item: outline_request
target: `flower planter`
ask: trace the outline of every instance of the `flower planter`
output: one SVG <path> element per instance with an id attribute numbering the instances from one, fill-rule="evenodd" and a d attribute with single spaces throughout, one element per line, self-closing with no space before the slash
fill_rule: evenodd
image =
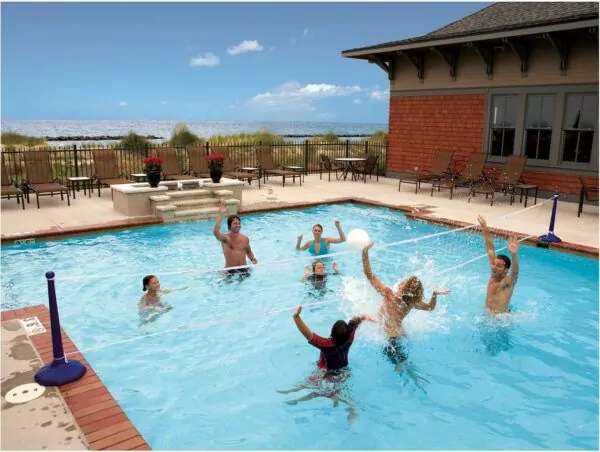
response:
<path id="1" fill-rule="evenodd" d="M 150 186 L 153 187 L 158 187 L 161 177 L 161 173 L 159 172 L 149 172 L 147 173 L 146 174 L 147 180 Z"/>

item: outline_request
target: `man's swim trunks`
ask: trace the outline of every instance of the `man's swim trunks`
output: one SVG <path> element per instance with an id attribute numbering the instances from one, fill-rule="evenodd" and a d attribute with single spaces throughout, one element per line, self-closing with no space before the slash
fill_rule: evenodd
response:
<path id="1" fill-rule="evenodd" d="M 394 364 L 398 364 L 403 362 L 408 359 L 408 355 L 406 351 L 406 338 L 402 337 L 388 337 L 388 344 L 384 348 L 384 352 L 390 361 Z"/>
<path id="2" fill-rule="evenodd" d="M 246 267 L 245 268 L 229 269 L 225 270 L 225 275 L 229 277 L 238 276 L 242 278 L 250 276 L 251 273 L 250 268 Z"/>

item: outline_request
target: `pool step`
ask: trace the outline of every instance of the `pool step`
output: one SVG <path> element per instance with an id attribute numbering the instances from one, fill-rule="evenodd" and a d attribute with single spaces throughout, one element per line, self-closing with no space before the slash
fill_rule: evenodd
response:
<path id="1" fill-rule="evenodd" d="M 224 201 L 227 206 L 227 210 L 226 215 L 236 214 L 240 200 L 232 197 L 233 192 L 228 190 L 189 190 L 185 191 L 168 192 L 168 194 L 153 196 L 151 200 L 156 215 L 162 218 L 165 223 L 169 223 L 181 221 L 192 221 L 208 219 L 215 219 L 218 214 L 220 201 Z"/>

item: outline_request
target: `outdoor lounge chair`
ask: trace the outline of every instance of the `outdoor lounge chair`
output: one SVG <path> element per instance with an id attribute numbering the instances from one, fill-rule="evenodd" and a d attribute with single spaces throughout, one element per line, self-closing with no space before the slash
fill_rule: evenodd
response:
<path id="1" fill-rule="evenodd" d="M 25 210 L 24 194 L 22 190 L 14 186 L 13 181 L 9 178 L 8 173 L 5 166 L 4 158 L 2 156 L 1 171 L 1 176 L 0 197 L 9 199 L 13 195 L 16 199 L 18 204 L 22 204 L 22 209 Z"/>
<path id="2" fill-rule="evenodd" d="M 400 177 L 398 191 L 400 191 L 402 182 L 407 183 L 415 184 L 415 194 L 418 192 L 421 182 L 431 182 L 438 181 L 449 174 L 448 171 L 453 158 L 454 151 L 440 150 L 438 153 L 429 170 L 422 170 L 416 173 L 412 173 L 405 177 Z"/>
<path id="3" fill-rule="evenodd" d="M 375 173 L 378 182 L 379 173 L 377 169 L 378 156 L 374 154 L 369 154 L 365 162 L 356 163 L 354 166 L 354 175 L 357 175 L 359 180 L 362 174 L 364 183 L 366 183 L 366 179 L 367 173 L 371 178 L 373 173 Z"/>
<path id="4" fill-rule="evenodd" d="M 596 184 L 590 184 L 585 181 L 584 177 L 580 176 L 581 187 L 580 190 L 578 210 L 578 218 L 582 214 L 583 208 L 584 200 L 593 203 L 598 204 L 599 200 L 599 194 L 598 179 L 595 180 Z"/>
<path id="5" fill-rule="evenodd" d="M 301 185 L 302 185 L 302 176 L 300 172 L 287 170 L 278 169 L 273 159 L 271 148 L 266 146 L 258 148 L 258 154 L 259 164 L 264 177 L 264 181 L 266 182 L 268 175 L 282 176 L 283 182 L 283 186 L 285 186 L 285 179 L 291 177 L 295 184 L 295 178 L 298 177 Z"/>
<path id="6" fill-rule="evenodd" d="M 36 195 L 37 207 L 40 208 L 39 197 L 48 195 L 52 196 L 56 193 L 60 193 L 62 201 L 66 192 L 68 205 L 70 206 L 70 200 L 69 189 L 64 185 L 57 183 L 58 179 L 54 177 L 50 160 L 50 155 L 48 151 L 25 151 L 23 153 L 26 172 L 26 195 L 29 203 L 29 190 L 33 190 Z"/>
<path id="7" fill-rule="evenodd" d="M 108 185 L 129 184 L 135 181 L 128 179 L 126 173 L 120 173 L 115 159 L 114 152 L 110 149 L 103 150 L 101 149 L 92 150 L 95 169 L 94 179 L 96 180 L 98 189 L 98 195 L 100 198 L 100 184 Z"/>
<path id="8" fill-rule="evenodd" d="M 254 172 L 240 171 L 241 168 L 236 167 L 233 163 L 230 157 L 230 150 L 229 146 L 211 146 L 210 149 L 212 154 L 221 154 L 224 158 L 222 171 L 224 176 L 230 177 L 234 179 L 246 181 L 251 185 L 251 180 L 258 180 L 258 187 L 260 190 L 261 183 L 260 181 L 261 177 L 260 170 L 254 174 Z"/>
<path id="9" fill-rule="evenodd" d="M 468 201 L 477 193 L 481 193 L 486 195 L 486 200 L 491 194 L 491 206 L 493 206 L 495 193 L 503 192 L 505 195 L 510 193 L 510 206 L 514 201 L 515 191 L 515 187 L 522 182 L 522 173 L 526 165 L 527 157 L 523 155 L 509 155 L 506 161 L 506 165 L 502 170 L 499 176 L 495 179 L 486 179 L 477 183 L 471 188 L 471 192 Z"/>
<path id="10" fill-rule="evenodd" d="M 208 165 L 208 161 L 206 158 L 206 151 L 204 147 L 191 147 L 187 149 L 190 163 L 190 173 L 198 178 L 210 178 L 210 173 Z"/>
<path id="11" fill-rule="evenodd" d="M 334 171 L 337 179 L 338 177 L 338 171 L 343 171 L 345 166 L 336 162 L 332 164 L 330 157 L 324 154 L 320 154 L 321 163 L 320 166 L 320 179 L 322 179 L 323 169 L 328 172 L 329 181 L 331 181 L 331 172 Z"/>
<path id="12" fill-rule="evenodd" d="M 163 159 L 162 170 L 164 180 L 186 180 L 190 179 L 190 176 L 185 174 L 188 170 L 182 170 L 177 153 L 176 149 L 168 147 L 170 148 L 156 148 L 156 154 Z M 186 152 L 185 149 L 182 151 Z"/>
<path id="13" fill-rule="evenodd" d="M 431 196 L 433 196 L 434 189 L 437 188 L 439 192 L 442 189 L 450 189 L 450 199 L 452 199 L 454 188 L 459 187 L 468 187 L 470 189 L 477 183 L 485 179 L 484 169 L 486 164 L 487 155 L 485 153 L 474 151 L 470 156 L 467 162 L 464 170 L 462 174 L 454 175 L 450 180 L 446 179 L 441 179 L 432 183 L 431 190 Z"/>

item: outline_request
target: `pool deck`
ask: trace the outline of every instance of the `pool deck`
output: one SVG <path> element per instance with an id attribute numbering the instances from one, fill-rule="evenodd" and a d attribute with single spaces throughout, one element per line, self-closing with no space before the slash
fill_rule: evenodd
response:
<path id="1" fill-rule="evenodd" d="M 63 341 L 66 353 L 77 352 L 71 357 L 84 363 L 88 370 L 81 380 L 56 388 L 47 388 L 44 396 L 20 405 L 11 405 L 3 398 L 10 389 L 33 380 L 33 376 L 42 364 L 52 361 L 52 352 L 48 309 L 43 305 L 2 312 L 2 449 L 96 450 L 107 449 L 132 450 L 151 449 L 63 330 Z M 289 208 L 309 207 L 317 204 L 353 201 L 402 210 L 411 218 L 458 226 L 474 224 L 479 214 L 483 215 L 491 227 L 501 234 L 511 231 L 521 236 L 540 236 L 548 231 L 552 202 L 538 199 L 538 207 L 531 208 L 534 199 L 529 198 L 528 210 L 520 212 L 524 207 L 518 200 L 510 207 L 508 197 L 498 196 L 493 207 L 482 195 L 468 203 L 466 190 L 455 190 L 453 201 L 449 199 L 449 191 L 435 192 L 431 198 L 429 185 L 425 183 L 416 195 L 413 185 L 404 185 L 399 193 L 397 179 L 368 179 L 367 183 L 329 180 L 325 174 L 321 180 L 318 174 L 306 176 L 303 185 L 288 183 L 283 188 L 280 178 L 273 177 L 259 190 L 256 185 L 245 185 L 240 214 Z M 58 196 L 40 198 L 41 208 L 37 210 L 34 197 L 24 212 L 14 199 L 1 201 L 1 231 L 3 244 L 10 244 L 19 239 L 43 240 L 162 223 L 155 217 L 130 218 L 113 210 L 109 189 L 103 189 L 100 199 L 95 192 L 90 199 L 80 191 L 69 207 Z M 585 205 L 581 217 L 577 218 L 577 204 L 560 201 L 554 232 L 564 241 L 556 247 L 598 257 L 598 207 Z M 37 316 L 47 329 L 46 333 L 28 336 L 18 319 Z M 310 225 L 290 225 L 290 237 L 310 232 Z M 333 219 L 323 221 L 326 230 L 333 228 Z M 509 218 L 500 218 L 508 214 L 515 214 Z"/>

